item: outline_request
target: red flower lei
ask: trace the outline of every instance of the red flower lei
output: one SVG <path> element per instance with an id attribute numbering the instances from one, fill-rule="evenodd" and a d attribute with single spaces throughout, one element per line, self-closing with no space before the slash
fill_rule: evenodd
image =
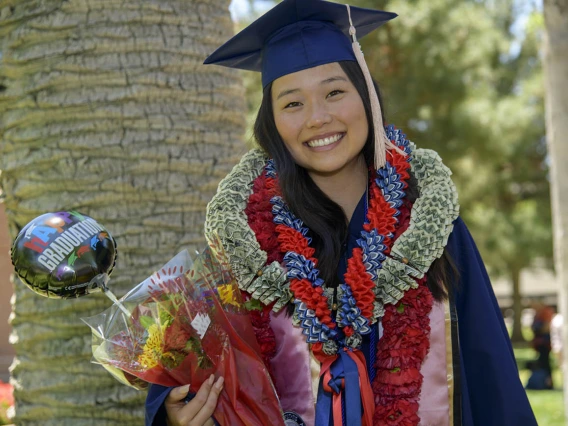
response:
<path id="1" fill-rule="evenodd" d="M 400 301 L 395 305 L 385 305 L 385 314 L 382 319 L 383 335 L 377 344 L 375 364 L 376 374 L 372 387 L 375 398 L 375 411 L 373 423 L 377 425 L 398 426 L 417 426 L 421 420 L 417 414 L 419 406 L 419 398 L 423 381 L 423 376 L 420 372 L 421 366 L 430 348 L 430 320 L 429 316 L 433 303 L 433 297 L 426 283 L 426 276 L 418 281 L 418 288 L 408 290 Z M 393 243 L 408 227 L 410 220 L 411 203 L 406 199 L 400 209 L 399 224 L 394 234 Z"/>
<path id="2" fill-rule="evenodd" d="M 253 182 L 253 192 L 249 198 L 245 212 L 250 227 L 253 231 L 262 250 L 267 253 L 267 263 L 271 263 L 276 260 L 282 263 L 282 256 L 278 249 L 278 244 L 276 239 L 275 228 L 272 219 L 270 197 L 263 181 L 260 176 Z M 249 310 L 252 325 L 261 350 L 261 353 L 264 363 L 273 379 L 273 374 L 270 362 L 276 353 L 276 345 L 274 332 L 270 325 L 270 311 L 272 310 L 273 304 Z M 246 301 L 251 299 L 251 295 L 243 291 L 241 291 Z"/>
<path id="3" fill-rule="evenodd" d="M 402 300 L 396 305 L 388 305 L 382 321 L 384 332 L 377 345 L 377 354 L 375 365 L 377 373 L 372 385 L 375 401 L 374 425 L 387 425 L 414 426 L 419 424 L 420 419 L 417 414 L 419 406 L 419 399 L 423 381 L 423 376 L 420 372 L 421 365 L 430 348 L 430 325 L 429 314 L 432 308 L 433 298 L 423 278 L 418 288 L 408 290 Z"/>
<path id="4" fill-rule="evenodd" d="M 377 344 L 375 366 L 377 373 L 372 384 L 375 402 L 374 424 L 392 426 L 417 426 L 420 420 L 418 416 L 419 400 L 423 379 L 420 368 L 429 349 L 430 322 L 428 317 L 434 301 L 424 278 L 418 282 L 419 288 L 406 291 L 402 300 L 396 305 L 387 305 L 382 319 L 383 335 Z M 253 190 L 245 210 L 249 225 L 254 232 L 261 247 L 267 254 L 269 263 L 275 260 L 282 261 L 283 254 L 279 248 L 280 237 L 272 220 L 272 204 L 269 202 L 275 191 L 275 184 L 267 180 L 263 172 L 254 182 Z M 382 232 L 393 232 L 394 236 L 387 244 L 387 254 L 396 239 L 402 234 L 409 224 L 411 204 L 406 199 L 401 207 L 398 223 L 395 217 L 388 220 L 384 217 L 390 206 L 382 204 L 383 214 L 374 214 L 373 200 L 378 204 L 384 198 L 375 192 L 380 188 L 373 188 L 370 206 L 372 222 L 366 225 L 371 229 L 375 226 Z M 270 326 L 270 306 L 250 312 L 253 324 L 266 366 L 270 369 L 270 362 L 275 354 L 275 336 Z M 355 252 L 349 262 L 358 263 Z M 408 170 L 404 169 L 403 179 L 408 180 Z M 291 243 L 296 239 L 293 235 L 290 241 L 283 240 L 284 244 Z M 307 257 L 312 258 L 312 251 Z"/>

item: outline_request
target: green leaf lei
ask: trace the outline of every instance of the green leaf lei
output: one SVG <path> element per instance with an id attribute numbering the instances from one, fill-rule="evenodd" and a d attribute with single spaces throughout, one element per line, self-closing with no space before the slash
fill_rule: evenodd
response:
<path id="1" fill-rule="evenodd" d="M 384 261 L 376 282 L 373 322 L 384 315 L 384 304 L 398 304 L 407 289 L 417 287 L 416 279 L 422 278 L 434 260 L 440 257 L 452 231 L 454 220 L 458 217 L 459 207 L 456 189 L 450 177 L 451 173 L 434 150 L 418 149 L 411 142 L 412 154 L 411 169 L 418 182 L 419 196 L 412 207 L 409 227 L 394 243 L 389 257 Z M 208 240 L 218 236 L 225 250 L 240 288 L 265 305 L 276 302 L 272 310 L 277 312 L 293 298 L 284 268 L 277 261 L 267 265 L 267 255 L 260 247 L 248 223 L 245 211 L 254 181 L 262 173 L 268 157 L 259 149 L 253 149 L 243 156 L 241 160 L 220 183 L 216 194 L 208 205 L 205 226 L 205 235 Z"/>

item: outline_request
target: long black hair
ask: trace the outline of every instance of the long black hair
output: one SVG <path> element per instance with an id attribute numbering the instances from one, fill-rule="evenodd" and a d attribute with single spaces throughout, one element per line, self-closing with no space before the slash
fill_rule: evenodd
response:
<path id="1" fill-rule="evenodd" d="M 254 126 L 254 136 L 260 146 L 274 161 L 279 177 L 279 184 L 282 195 L 292 212 L 303 221 L 309 229 L 321 277 L 329 288 L 339 285 L 339 279 L 336 272 L 340 259 L 342 246 L 346 241 L 348 228 L 346 215 L 341 207 L 324 194 L 311 178 L 306 169 L 297 164 L 286 147 L 276 127 L 272 104 L 272 82 L 264 88 L 263 97 Z M 361 68 L 355 61 L 343 61 L 338 63 L 354 86 L 362 99 L 369 128 L 368 137 L 362 151 L 367 166 L 372 167 L 374 156 L 374 128 L 369 94 Z M 445 250 L 444 255 L 432 264 L 428 274 L 428 285 L 435 299 L 440 300 L 446 298 L 451 288 L 448 278 L 448 271 L 457 272 Z M 406 194 L 407 199 L 413 203 L 418 197 L 418 188 L 416 179 L 411 173 Z M 374 82 L 383 114 L 383 123 L 385 121 L 383 104 L 378 85 Z"/>

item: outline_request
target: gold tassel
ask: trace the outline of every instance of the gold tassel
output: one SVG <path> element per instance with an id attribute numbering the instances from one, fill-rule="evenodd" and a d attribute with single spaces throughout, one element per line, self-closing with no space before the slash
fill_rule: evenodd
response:
<path id="1" fill-rule="evenodd" d="M 375 145 L 374 149 L 375 153 L 374 164 L 377 170 L 385 165 L 386 161 L 386 149 L 395 149 L 405 155 L 407 155 L 387 138 L 382 119 L 382 114 L 378 96 L 374 87 L 373 81 L 363 55 L 361 47 L 356 38 L 356 30 L 352 22 L 350 11 L 350 6 L 346 5 L 348 12 L 350 25 L 349 32 L 352 38 L 352 45 L 355 56 L 365 78 L 370 98 L 372 115 L 375 132 L 374 139 Z"/>

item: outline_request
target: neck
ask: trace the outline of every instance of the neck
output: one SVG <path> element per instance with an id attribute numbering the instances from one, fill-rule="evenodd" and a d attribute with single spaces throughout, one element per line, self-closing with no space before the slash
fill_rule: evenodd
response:
<path id="1" fill-rule="evenodd" d="M 328 197 L 342 208 L 349 223 L 354 211 L 361 198 L 367 189 L 368 177 L 368 170 L 362 154 L 355 162 L 332 174 L 321 174 L 310 172 L 308 173 L 314 182 L 322 191 Z"/>

